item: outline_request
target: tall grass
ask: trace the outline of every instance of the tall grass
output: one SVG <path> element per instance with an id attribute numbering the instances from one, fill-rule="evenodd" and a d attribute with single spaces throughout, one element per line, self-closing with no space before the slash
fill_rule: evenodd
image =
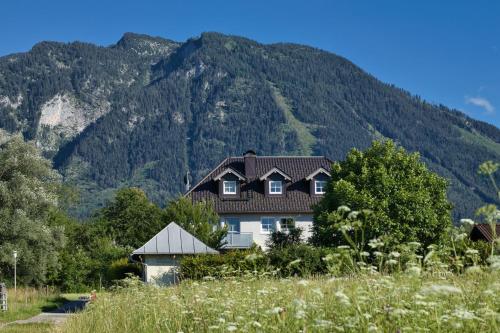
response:
<path id="1" fill-rule="evenodd" d="M 144 286 L 129 287 L 103 296 L 83 313 L 70 319 L 59 331 L 68 333 L 105 332 L 229 332 L 233 331 L 250 332 L 477 332 L 500 332 L 500 272 L 477 272 L 460 275 L 427 273 L 420 275 L 410 273 L 389 275 L 374 273 L 341 278 L 281 279 L 235 279 L 214 281 L 186 282 L 174 287 L 162 289 Z"/>
<path id="2" fill-rule="evenodd" d="M 16 292 L 13 288 L 8 289 L 8 311 L 0 311 L 0 323 L 4 323 L 20 319 L 24 319 L 37 314 L 43 310 L 47 310 L 55 308 L 61 303 L 58 290 L 52 287 L 44 288 L 35 288 L 24 287 L 18 288 Z"/>

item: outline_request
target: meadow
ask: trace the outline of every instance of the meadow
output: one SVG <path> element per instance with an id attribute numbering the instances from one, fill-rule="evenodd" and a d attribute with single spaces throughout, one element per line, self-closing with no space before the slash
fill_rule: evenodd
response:
<path id="1" fill-rule="evenodd" d="M 132 283 L 127 287 L 103 295 L 83 312 L 72 318 L 63 326 L 56 329 L 60 332 L 75 333 L 98 332 L 299 332 L 500 332 L 500 271 L 487 272 L 478 270 L 459 275 L 448 273 L 421 273 L 417 271 L 388 275 L 373 273 L 340 278 L 278 279 L 262 277 L 258 278 L 248 277 L 222 280 L 186 281 L 175 287 L 159 288 Z"/>

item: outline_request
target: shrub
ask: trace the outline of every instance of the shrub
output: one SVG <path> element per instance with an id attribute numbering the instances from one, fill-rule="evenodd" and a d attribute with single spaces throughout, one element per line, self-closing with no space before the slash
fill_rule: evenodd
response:
<path id="1" fill-rule="evenodd" d="M 284 277 L 295 276 L 307 276 L 319 274 L 324 274 L 328 272 L 328 268 L 326 263 L 323 259 L 333 251 L 325 248 L 315 247 L 305 244 L 295 244 L 289 246 L 271 249 L 267 254 L 269 258 L 270 264 L 280 273 L 278 274 Z"/>
<path id="2" fill-rule="evenodd" d="M 187 256 L 183 257 L 180 264 L 180 275 L 182 279 L 202 279 L 207 277 L 220 278 L 235 276 L 242 276 L 251 273 L 253 274 L 270 272 L 271 268 L 269 267 L 268 260 L 264 255 L 262 251 L 257 249 L 250 249 L 248 250 L 234 250 L 226 252 L 220 255 L 202 254 L 203 255 Z"/>
<path id="3" fill-rule="evenodd" d="M 134 263 L 130 263 L 127 258 L 122 258 L 112 262 L 106 272 L 106 279 L 109 281 L 121 280 L 127 277 L 131 274 L 137 276 L 141 276 L 141 268 L 139 264 Z"/>
<path id="4" fill-rule="evenodd" d="M 267 243 L 268 248 L 272 249 L 285 247 L 293 245 L 299 245 L 302 241 L 302 236 L 303 230 L 300 228 L 294 228 L 287 232 L 280 231 L 276 231 L 271 234 Z"/>

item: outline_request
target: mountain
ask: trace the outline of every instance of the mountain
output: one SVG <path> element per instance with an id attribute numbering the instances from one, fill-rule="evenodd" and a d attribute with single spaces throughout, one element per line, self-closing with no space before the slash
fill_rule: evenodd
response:
<path id="1" fill-rule="evenodd" d="M 351 147 L 366 148 L 374 139 L 391 138 L 410 151 L 418 151 L 430 168 L 450 180 L 449 196 L 455 205 L 454 218 L 473 216 L 473 212 L 485 202 L 495 202 L 495 193 L 485 178 L 476 175 L 477 165 L 486 160 L 500 160 L 500 130 L 442 105 L 433 105 L 394 86 L 383 83 L 342 57 L 311 47 L 285 43 L 265 45 L 244 38 L 213 33 L 206 33 L 182 43 L 156 37 L 127 33 L 114 46 L 102 47 L 80 42 L 70 43 L 44 42 L 37 44 L 27 53 L 13 54 L 0 58 L 0 136 L 22 133 L 26 139 L 35 140 L 63 175 L 66 182 L 77 185 L 81 191 L 81 201 L 73 214 L 87 216 L 109 198 L 118 187 L 139 185 L 156 202 L 162 204 L 184 190 L 183 178 L 188 169 L 196 182 L 227 155 L 238 155 L 250 148 L 267 155 L 325 155 L 332 159 L 343 159 Z"/>

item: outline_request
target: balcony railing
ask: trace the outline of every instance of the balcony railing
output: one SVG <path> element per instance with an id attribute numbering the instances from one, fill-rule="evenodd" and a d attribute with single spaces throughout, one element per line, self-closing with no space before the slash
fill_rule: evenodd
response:
<path id="1" fill-rule="evenodd" d="M 235 248 L 249 248 L 252 246 L 253 242 L 253 234 L 250 232 L 229 232 L 224 240 L 225 240 L 226 244 L 225 243 L 224 248 L 228 249 Z"/>

